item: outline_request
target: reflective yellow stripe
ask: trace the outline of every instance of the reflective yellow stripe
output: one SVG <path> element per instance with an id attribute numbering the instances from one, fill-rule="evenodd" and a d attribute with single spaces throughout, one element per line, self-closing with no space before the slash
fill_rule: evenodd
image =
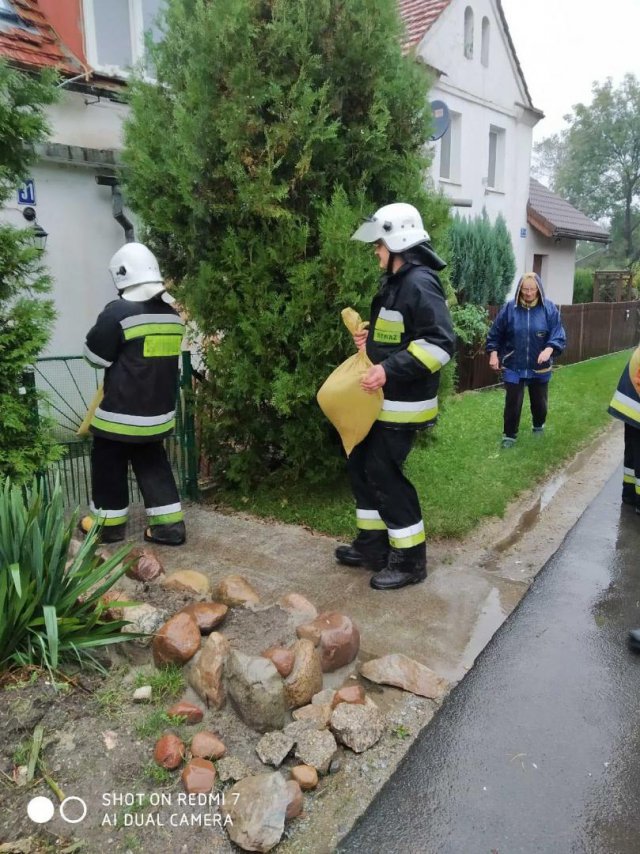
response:
<path id="1" fill-rule="evenodd" d="M 148 522 L 150 526 L 175 523 L 183 520 L 184 516 L 183 511 L 177 511 L 172 513 L 162 515 L 148 516 Z"/>
<path id="2" fill-rule="evenodd" d="M 401 411 L 381 410 L 377 420 L 392 423 L 424 423 L 435 419 L 438 414 L 438 407 L 422 411 Z"/>
<path id="3" fill-rule="evenodd" d="M 625 474 L 624 476 L 623 474 L 623 482 L 626 483 L 632 484 L 636 485 L 636 480 L 634 476 Z"/>
<path id="4" fill-rule="evenodd" d="M 407 349 L 415 358 L 427 367 L 430 371 L 434 373 L 440 370 L 442 366 L 440 362 L 431 354 L 426 351 L 414 342 L 411 342 Z"/>
<path id="5" fill-rule="evenodd" d="M 609 408 L 619 412 L 629 418 L 636 423 L 640 424 L 640 413 L 616 399 L 615 398 L 609 403 Z"/>
<path id="6" fill-rule="evenodd" d="M 151 436 L 161 434 L 167 431 L 172 430 L 175 426 L 175 417 L 162 424 L 143 426 L 118 423 L 104 420 L 95 416 L 91 421 L 91 425 L 105 432 L 112 433 L 118 435 L 145 436 Z"/>
<path id="7" fill-rule="evenodd" d="M 382 520 L 366 519 L 357 519 L 356 523 L 358 528 L 364 530 L 385 530 L 388 528 Z"/>
<path id="8" fill-rule="evenodd" d="M 95 523 L 97 521 L 106 527 L 116 526 L 125 524 L 127 521 L 127 515 L 116 517 L 105 517 L 99 513 L 90 512 L 89 515 Z"/>
<path id="9" fill-rule="evenodd" d="M 148 335 L 179 335 L 182 337 L 184 334 L 184 326 L 180 323 L 148 323 L 124 329 L 124 336 L 127 341 L 137 338 L 144 337 Z"/>
<path id="10" fill-rule="evenodd" d="M 410 536 L 399 538 L 395 538 L 391 536 L 389 538 L 390 545 L 394 548 L 410 548 L 425 542 L 426 538 L 424 530 L 421 532 Z"/>
<path id="11" fill-rule="evenodd" d="M 161 357 L 178 356 L 181 351 L 181 346 L 182 336 L 170 334 L 172 335 L 154 335 L 145 337 L 144 341 L 143 354 L 146 357 Z"/>

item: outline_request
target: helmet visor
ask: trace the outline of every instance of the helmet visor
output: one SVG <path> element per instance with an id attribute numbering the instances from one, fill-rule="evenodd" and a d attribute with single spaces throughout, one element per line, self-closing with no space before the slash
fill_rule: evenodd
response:
<path id="1" fill-rule="evenodd" d="M 373 243 L 383 238 L 384 231 L 381 222 L 372 217 L 369 217 L 364 221 L 352 236 L 351 239 L 366 243 Z"/>

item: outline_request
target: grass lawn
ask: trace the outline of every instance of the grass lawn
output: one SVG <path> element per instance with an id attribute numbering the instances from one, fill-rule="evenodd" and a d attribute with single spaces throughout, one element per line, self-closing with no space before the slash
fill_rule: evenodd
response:
<path id="1" fill-rule="evenodd" d="M 504 393 L 501 389 L 461 394 L 449 401 L 438 425 L 431 435 L 414 448 L 407 463 L 407 474 L 418 489 L 428 538 L 462 537 L 485 517 L 502 515 L 510 501 L 523 491 L 532 487 L 591 440 L 612 421 L 606 410 L 631 350 L 557 369 L 551 381 L 549 396 L 549 414 L 544 435 L 536 438 L 531 433 L 531 417 L 526 396 L 517 444 L 509 450 L 500 450 Z M 224 495 L 223 502 L 256 515 L 302 525 L 332 535 L 349 538 L 355 533 L 354 503 L 345 477 L 331 488 L 315 488 L 302 482 L 285 488 L 275 482 L 263 484 L 249 496 Z"/>

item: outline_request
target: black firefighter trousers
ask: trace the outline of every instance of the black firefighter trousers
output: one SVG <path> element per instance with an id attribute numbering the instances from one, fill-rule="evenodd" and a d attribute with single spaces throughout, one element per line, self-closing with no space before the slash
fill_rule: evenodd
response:
<path id="1" fill-rule="evenodd" d="M 115 534 L 117 530 L 123 531 L 127 520 L 129 499 L 128 486 L 128 466 L 130 461 L 144 501 L 149 524 L 155 538 L 172 540 L 184 535 L 183 515 L 179 495 L 171 467 L 162 441 L 135 443 L 112 440 L 94 435 L 91 458 L 92 492 L 91 515 L 104 520 L 104 525 Z"/>
<path id="2" fill-rule="evenodd" d="M 359 533 L 353 545 L 373 564 L 388 552 L 390 547 L 402 551 L 409 563 L 425 551 L 425 538 L 422 514 L 416 489 L 403 472 L 403 465 L 414 443 L 416 432 L 410 429 L 393 429 L 376 422 L 364 440 L 354 448 L 348 460 L 348 470 L 356 505 L 356 519 Z"/>
<path id="3" fill-rule="evenodd" d="M 624 427 L 624 465 L 622 499 L 625 503 L 635 505 L 640 513 L 640 427 L 636 428 L 625 422 Z"/>

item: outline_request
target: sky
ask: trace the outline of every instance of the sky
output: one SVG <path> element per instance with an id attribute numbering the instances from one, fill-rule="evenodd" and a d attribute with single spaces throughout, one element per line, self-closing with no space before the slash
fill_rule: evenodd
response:
<path id="1" fill-rule="evenodd" d="M 534 143 L 567 126 L 562 117 L 578 102 L 590 103 L 592 82 L 603 82 L 609 75 L 617 85 L 628 71 L 640 78 L 640 0 L 607 0 L 599 3 L 580 0 L 502 0 L 502 4 L 516 50 L 534 105 L 546 114 L 534 129 Z"/>

